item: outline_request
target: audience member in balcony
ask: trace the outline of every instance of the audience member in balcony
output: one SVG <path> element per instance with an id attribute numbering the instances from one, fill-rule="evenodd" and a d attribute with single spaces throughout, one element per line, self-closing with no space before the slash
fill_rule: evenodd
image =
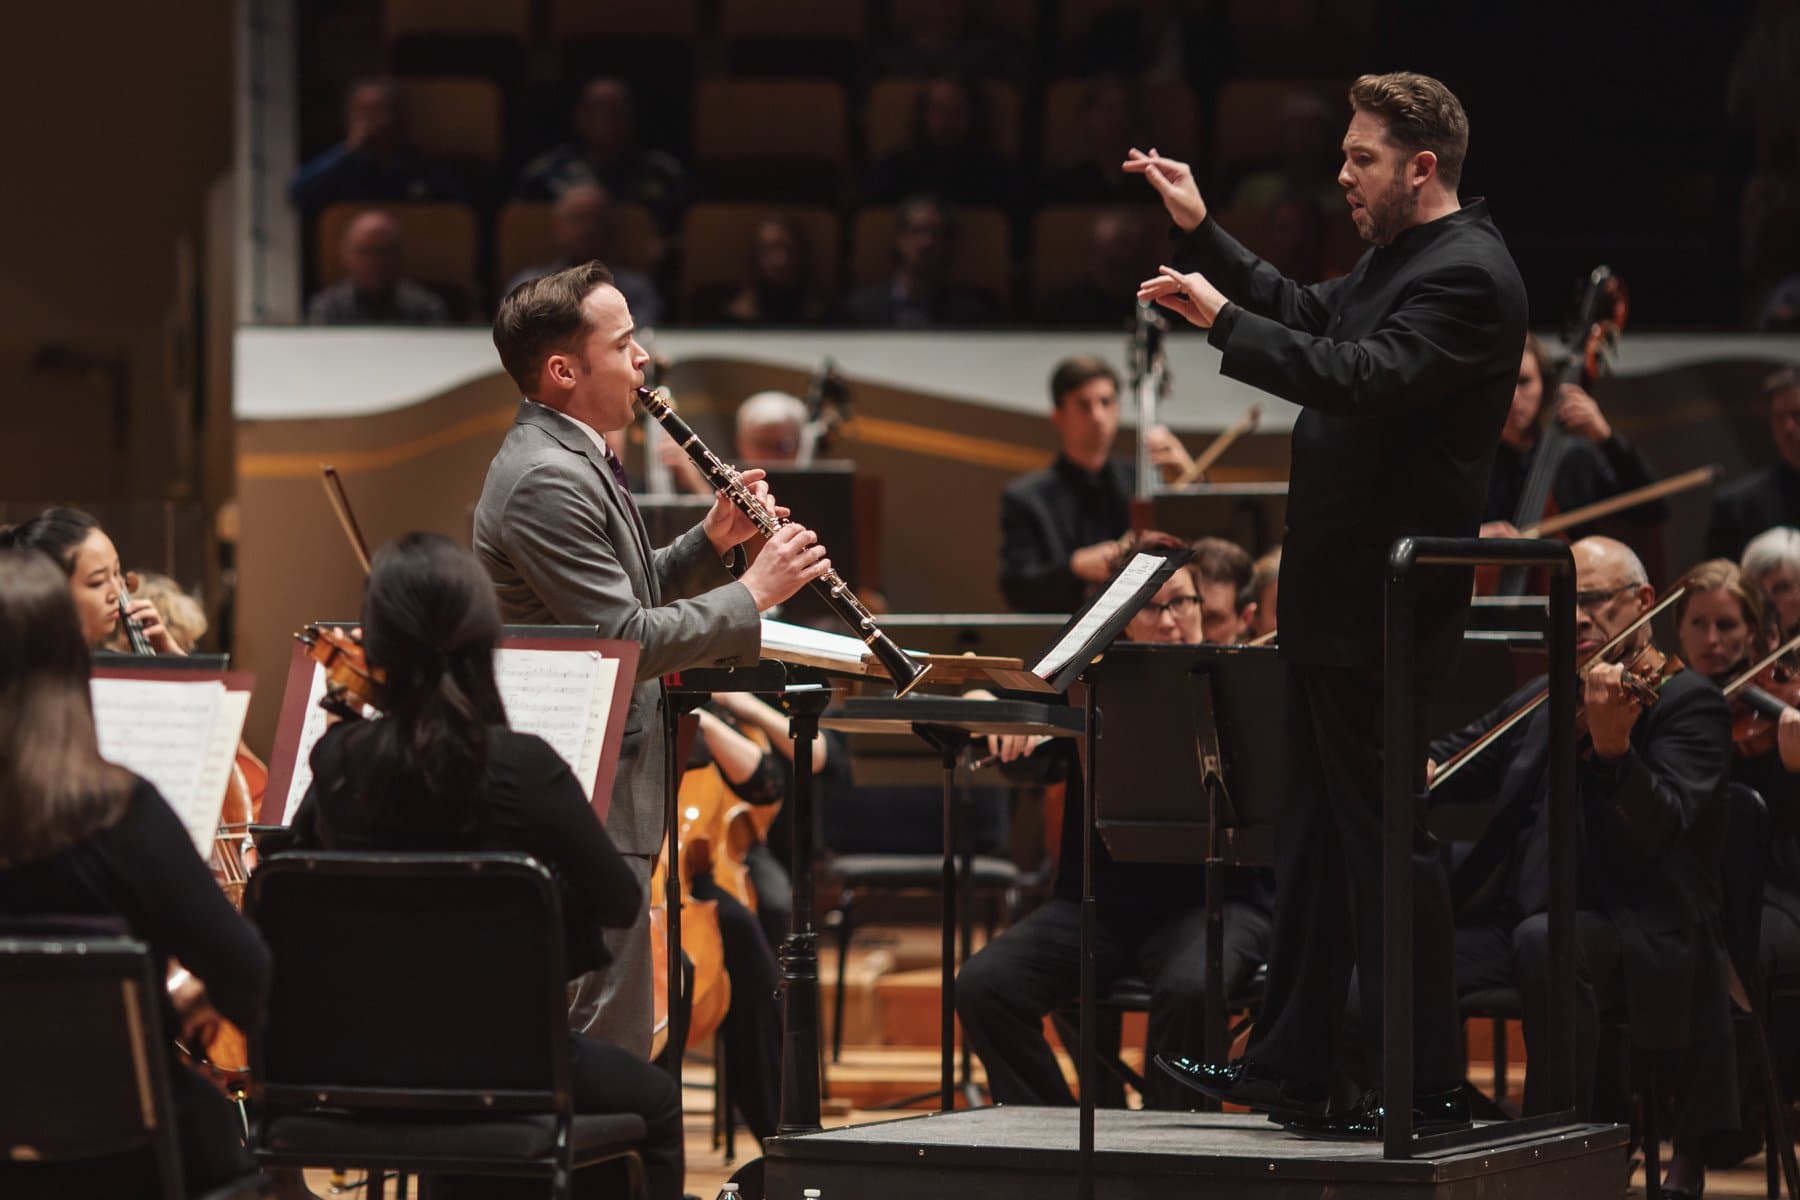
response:
<path id="1" fill-rule="evenodd" d="M 593 260 L 608 262 L 616 289 L 624 296 L 639 326 L 655 326 L 661 323 L 664 312 L 664 301 L 653 279 L 648 274 L 615 264 L 616 223 L 607 190 L 598 184 L 586 183 L 567 187 L 552 204 L 552 234 L 558 254 L 555 260 L 526 268 L 513 276 L 501 292 L 502 297 L 524 282 Z"/>
<path id="2" fill-rule="evenodd" d="M 390 214 L 370 210 L 356 216 L 343 235 L 340 258 L 345 278 L 314 295 L 307 308 L 307 322 L 316 325 L 443 325 L 450 320 L 445 301 L 429 289 L 402 277 L 403 248 L 398 224 Z"/>
<path id="3" fill-rule="evenodd" d="M 1077 282 L 1047 298 L 1039 315 L 1047 323 L 1122 327 L 1131 321 L 1136 305 L 1136 282 L 1132 276 L 1142 274 L 1142 265 L 1151 249 L 1144 222 L 1137 213 L 1126 210 L 1106 210 L 1095 215 L 1090 229 L 1088 260 L 1085 272 Z"/>
<path id="4" fill-rule="evenodd" d="M 912 194 L 931 193 L 950 203 L 1008 205 L 1014 198 L 1014 164 L 996 149 L 985 94 L 980 86 L 964 78 L 944 76 L 925 81 L 917 92 L 908 142 L 873 164 L 866 191 L 870 202 L 890 204 Z"/>
<path id="5" fill-rule="evenodd" d="M 952 285 L 947 277 L 955 240 L 955 227 L 948 209 L 933 196 L 915 196 L 899 206 L 896 216 L 892 274 L 888 280 L 855 290 L 845 303 L 848 322 L 865 327 L 910 328 L 976 324 L 991 320 L 996 313 L 992 302 L 982 294 Z"/>
<path id="6" fill-rule="evenodd" d="M 671 155 L 639 146 L 633 91 L 624 80 L 598 77 L 584 87 L 572 113 L 573 140 L 556 146 L 528 162 L 517 189 L 517 198 L 535 201 L 553 200 L 577 184 L 599 184 L 619 203 L 640 204 L 650 209 L 665 232 L 674 228 L 687 204 L 688 181 L 684 167 Z"/>
<path id="7" fill-rule="evenodd" d="M 984 26 L 973 0 L 917 0 L 893 6 L 892 34 L 873 48 L 870 67 L 875 77 L 922 78 L 944 75 L 1019 78 L 1025 74 L 1025 53 L 1015 37 Z"/>
<path id="8" fill-rule="evenodd" d="M 1341 218 L 1346 210 L 1342 189 L 1335 182 L 1340 159 L 1340 115 L 1320 95 L 1309 91 L 1292 91 L 1282 98 L 1279 107 L 1278 163 L 1247 174 L 1232 192 L 1232 211 L 1266 213 L 1295 196 L 1310 197 L 1322 213 Z"/>
<path id="9" fill-rule="evenodd" d="M 1106 203 L 1142 201 L 1141 193 L 1134 193 L 1129 185 L 1136 181 L 1118 171 L 1116 146 L 1143 141 L 1142 98 L 1131 81 L 1118 75 L 1091 80 L 1083 90 L 1080 129 L 1080 155 L 1073 161 L 1046 165 L 1045 198 L 1057 203 Z"/>
<path id="10" fill-rule="evenodd" d="M 824 304 L 810 291 L 812 250 L 803 230 L 788 216 L 772 212 L 755 226 L 747 254 L 747 276 L 741 284 L 699 292 L 694 301 L 694 319 L 701 322 L 752 325 L 815 324 L 825 318 Z"/>
<path id="11" fill-rule="evenodd" d="M 345 101 L 345 140 L 297 169 L 288 189 L 291 202 L 304 212 L 314 213 L 333 203 L 460 202 L 466 198 L 463 182 L 448 167 L 426 160 L 410 145 L 405 132 L 404 113 L 398 88 L 392 80 L 370 79 L 352 85 Z"/>

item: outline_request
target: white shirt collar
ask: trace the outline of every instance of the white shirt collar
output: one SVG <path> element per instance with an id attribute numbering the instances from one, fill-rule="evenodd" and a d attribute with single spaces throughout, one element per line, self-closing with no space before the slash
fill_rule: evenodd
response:
<path id="1" fill-rule="evenodd" d="M 600 433 L 586 423 L 566 412 L 552 408 L 525 396 L 526 402 L 548 409 L 574 424 L 584 433 L 600 452 L 603 458 L 609 459 L 615 457 L 610 447 Z"/>

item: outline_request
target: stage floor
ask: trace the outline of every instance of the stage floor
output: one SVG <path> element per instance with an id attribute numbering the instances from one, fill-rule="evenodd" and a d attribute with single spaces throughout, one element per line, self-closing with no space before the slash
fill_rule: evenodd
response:
<path id="1" fill-rule="evenodd" d="M 1502 1146 L 1398 1162 L 1384 1161 L 1376 1143 L 1328 1143 L 1295 1138 L 1256 1115 L 1103 1110 L 1096 1114 L 1096 1195 L 1099 1200 L 1151 1200 L 1209 1194 L 1265 1200 L 1328 1196 L 1336 1200 L 1398 1196 L 1452 1200 L 1486 1200 L 1624 1197 L 1627 1186 L 1626 1130 L 1616 1125 L 1583 1125 L 1520 1139 Z M 1074 1109 L 992 1107 L 887 1121 L 771 1140 L 765 1145 L 768 1197 L 799 1196 L 803 1188 L 820 1188 L 822 1200 L 906 1198 L 910 1200 L 1033 1200 L 1076 1195 L 1077 1115 Z"/>

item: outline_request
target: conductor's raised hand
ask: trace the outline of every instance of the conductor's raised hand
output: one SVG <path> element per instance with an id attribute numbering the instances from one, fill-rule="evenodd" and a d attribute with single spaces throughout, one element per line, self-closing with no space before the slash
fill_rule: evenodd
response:
<path id="1" fill-rule="evenodd" d="M 718 493 L 703 523 L 703 531 L 720 555 L 724 555 L 759 531 L 759 527 L 723 493 Z M 788 517 L 789 510 L 777 504 L 765 480 L 765 472 L 757 467 L 740 472 L 740 478 L 765 509 L 778 518 Z"/>
<path id="2" fill-rule="evenodd" d="M 1132 147 L 1123 165 L 1125 172 L 1142 175 L 1161 198 L 1173 223 L 1186 232 L 1191 232 L 1203 222 L 1207 214 L 1207 208 L 1188 163 L 1161 157 L 1153 147 L 1147 154 Z"/>
<path id="3" fill-rule="evenodd" d="M 1158 275 L 1141 283 L 1136 297 L 1141 301 L 1152 301 L 1176 313 L 1200 328 L 1210 328 L 1228 299 L 1199 272 L 1183 273 L 1165 265 L 1159 268 Z"/>
<path id="4" fill-rule="evenodd" d="M 739 580 L 750 592 L 758 611 L 762 612 L 790 598 L 803 586 L 827 573 L 832 568 L 826 550 L 819 542 L 814 532 L 798 524 L 788 524 L 777 530 Z"/>

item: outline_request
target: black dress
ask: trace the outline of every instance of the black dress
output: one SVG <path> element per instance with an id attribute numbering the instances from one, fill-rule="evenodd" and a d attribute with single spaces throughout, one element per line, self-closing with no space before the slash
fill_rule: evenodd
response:
<path id="1" fill-rule="evenodd" d="M 247 1032 L 260 1028 L 265 1015 L 271 972 L 270 953 L 255 929 L 235 911 L 195 849 L 187 830 L 152 784 L 139 778 L 120 820 L 47 859 L 0 868 L 0 914 L 14 917 L 71 916 L 120 918 L 133 936 L 146 942 L 164 973 L 173 957 L 205 985 L 210 1002 L 225 1019 Z M 179 1129 L 184 1179 L 194 1193 L 220 1186 L 257 1169 L 241 1142 L 240 1119 L 222 1094 L 177 1059 L 169 1046 L 171 1091 Z M 155 1189 L 155 1174 L 144 1158 L 124 1156 L 91 1164 L 76 1181 L 58 1169 L 0 1166 L 0 1196 L 30 1196 L 56 1172 L 49 1194 L 129 1197 Z M 163 1021 L 165 1031 L 177 1031 L 180 1025 L 165 995 Z"/>
<path id="2" fill-rule="evenodd" d="M 294 847 L 351 850 L 433 850 L 510 851 L 527 853 L 549 868 L 562 891 L 570 978 L 606 964 L 601 929 L 627 927 L 639 919 L 644 897 L 635 876 L 612 843 L 566 764 L 543 739 L 501 726 L 491 727 L 484 812 L 478 829 L 462 835 L 418 829 L 397 829 L 358 796 L 358 781 L 370 769 L 374 723 L 348 722 L 330 728 L 310 755 L 314 778 L 292 824 Z M 652 1200 L 678 1200 L 683 1191 L 683 1136 L 679 1093 L 668 1074 L 609 1043 L 571 1033 L 572 1083 L 576 1112 L 634 1112 L 643 1116 L 650 1130 L 642 1155 Z M 613 1174 L 604 1167 L 576 1173 L 576 1196 L 612 1194 Z M 456 1197 L 501 1195 L 497 1184 L 457 1180 Z"/>

